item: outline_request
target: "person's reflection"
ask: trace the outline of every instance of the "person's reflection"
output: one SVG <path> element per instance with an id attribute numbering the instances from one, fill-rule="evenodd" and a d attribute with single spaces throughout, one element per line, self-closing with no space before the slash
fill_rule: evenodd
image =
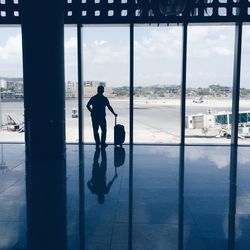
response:
<path id="1" fill-rule="evenodd" d="M 115 174 L 113 178 L 108 184 L 107 186 L 106 182 L 106 178 L 107 162 L 107 157 L 105 148 L 101 149 L 97 148 L 94 155 L 92 173 L 92 178 L 88 181 L 87 185 L 90 191 L 98 196 L 98 202 L 103 205 L 105 198 L 105 194 L 108 194 L 112 185 L 114 181 L 117 177 L 117 173 L 115 171 Z M 101 153 L 101 162 L 99 165 L 100 151 Z"/>
<path id="2" fill-rule="evenodd" d="M 114 164 L 115 168 L 122 166 L 125 162 L 125 149 L 122 147 L 115 147 L 114 150 Z"/>

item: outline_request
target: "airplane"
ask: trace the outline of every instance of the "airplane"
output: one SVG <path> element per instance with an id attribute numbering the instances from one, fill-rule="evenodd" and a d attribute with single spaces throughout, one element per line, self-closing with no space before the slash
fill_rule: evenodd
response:
<path id="1" fill-rule="evenodd" d="M 198 97 L 197 97 L 194 99 L 193 100 L 194 103 L 203 103 L 204 101 L 202 96 Z"/>

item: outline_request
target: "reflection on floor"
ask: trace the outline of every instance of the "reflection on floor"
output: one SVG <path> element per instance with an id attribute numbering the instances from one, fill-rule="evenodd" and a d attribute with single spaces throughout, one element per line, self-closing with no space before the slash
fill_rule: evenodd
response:
<path id="1" fill-rule="evenodd" d="M 249 250 L 250 242 L 250 168 L 249 147 L 240 147 L 236 149 L 228 147 L 204 146 L 187 146 L 183 149 L 177 146 L 124 146 L 124 150 L 108 146 L 106 150 L 95 150 L 94 145 L 86 145 L 81 149 L 76 145 L 67 145 L 66 164 L 66 177 L 64 171 L 58 171 L 58 166 L 63 169 L 64 163 L 58 162 L 52 164 L 44 162 L 27 161 L 27 170 L 25 174 L 25 162 L 24 145 L 0 145 L 0 249 L 41 249 L 36 247 L 36 242 L 43 238 L 48 249 L 55 249 L 61 236 L 60 249 L 119 250 L 128 249 L 143 250 L 174 249 L 201 250 L 225 249 Z M 29 166 L 37 167 L 38 171 L 31 171 Z M 237 176 L 234 170 L 237 165 Z M 38 179 L 34 179 L 39 172 Z M 41 175 L 43 180 L 38 180 Z"/>

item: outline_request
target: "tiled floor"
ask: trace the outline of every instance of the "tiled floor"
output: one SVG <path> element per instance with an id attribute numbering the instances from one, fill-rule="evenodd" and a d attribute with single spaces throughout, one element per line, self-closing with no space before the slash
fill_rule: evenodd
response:
<path id="1" fill-rule="evenodd" d="M 80 154 L 78 145 L 67 145 L 66 162 L 66 173 L 62 171 L 57 171 L 57 166 L 64 168 L 63 162 L 58 163 L 45 161 L 37 163 L 31 162 L 26 164 L 40 168 L 38 179 L 34 179 L 38 171 L 25 173 L 25 162 L 24 145 L 0 145 L 0 249 L 32 249 L 36 249 L 36 240 L 44 239 L 45 243 L 54 250 L 60 238 L 60 249 L 113 250 L 133 249 L 138 250 L 181 250 L 222 250 L 227 249 L 250 250 L 250 166 L 249 147 L 239 147 L 237 152 L 228 146 L 186 146 L 184 150 L 177 146 L 124 146 L 124 151 L 114 151 L 114 147 L 110 145 L 105 151 L 96 151 L 93 145 L 84 145 Z M 230 176 L 230 168 L 238 167 L 237 176 L 232 170 Z M 26 188 L 28 197 L 26 202 Z M 233 156 L 238 155 L 238 160 Z"/>

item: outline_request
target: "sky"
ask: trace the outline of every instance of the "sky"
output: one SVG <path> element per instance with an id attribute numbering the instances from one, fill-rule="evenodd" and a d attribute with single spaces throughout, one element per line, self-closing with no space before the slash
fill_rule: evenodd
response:
<path id="1" fill-rule="evenodd" d="M 170 26 L 158 27 L 146 26 L 144 27 L 135 27 L 134 34 L 134 41 L 135 61 L 134 66 L 135 86 L 144 86 L 158 84 L 172 85 L 181 83 L 182 34 L 182 26 Z M 212 84 L 216 84 L 232 86 L 233 70 L 234 36 L 234 26 L 214 26 L 188 26 L 188 35 L 187 72 L 187 87 L 206 87 Z M 129 27 L 83 27 L 83 72 L 84 80 L 93 80 L 106 81 L 108 86 L 129 86 Z M 20 28 L 5 27 L 0 29 L 0 76 L 11 77 L 18 77 L 22 76 L 21 32 Z M 65 27 L 65 81 L 77 81 L 76 35 L 76 28 L 72 27 Z M 250 73 L 248 65 L 250 57 L 250 26 L 244 26 L 243 31 L 241 86 L 250 88 Z"/>

